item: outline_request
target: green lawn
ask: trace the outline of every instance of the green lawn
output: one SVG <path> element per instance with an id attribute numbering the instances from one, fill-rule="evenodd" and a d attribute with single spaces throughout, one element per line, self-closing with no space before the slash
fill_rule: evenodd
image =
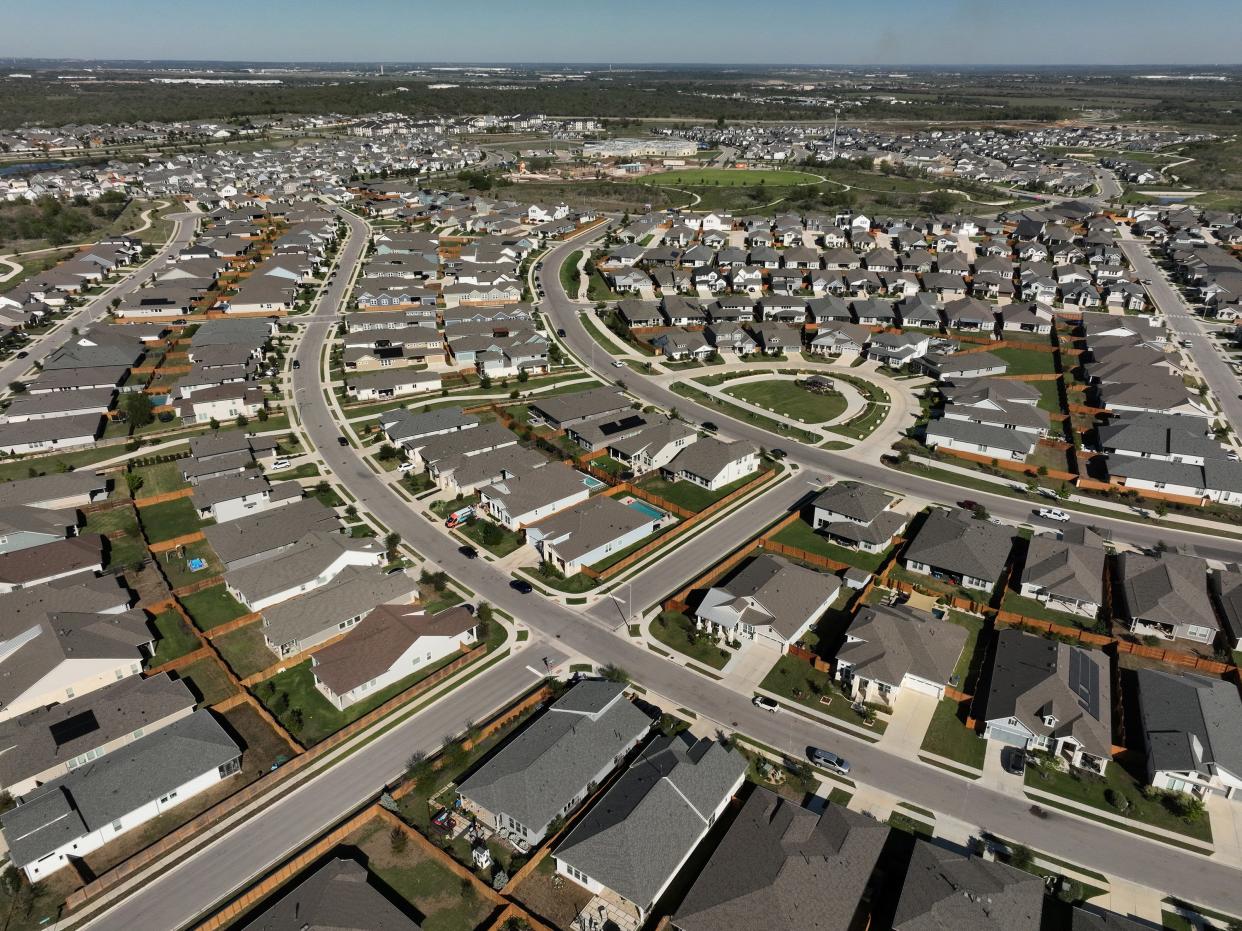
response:
<path id="1" fill-rule="evenodd" d="M 0 481 L 15 480 L 67 471 L 71 468 L 77 469 L 99 462 L 115 458 L 124 454 L 124 449 L 120 446 L 98 446 L 76 452 L 53 454 L 36 458 L 26 457 L 14 458 L 0 464 Z"/>
<path id="2" fill-rule="evenodd" d="M 149 543 L 157 543 L 195 532 L 201 529 L 206 523 L 200 518 L 189 498 L 181 498 L 139 509 L 139 514 L 145 537 Z"/>
<path id="3" fill-rule="evenodd" d="M 460 530 L 463 535 L 498 558 L 506 556 L 520 548 L 524 543 L 524 537 L 487 518 L 472 520 Z"/>
<path id="4" fill-rule="evenodd" d="M 541 572 L 542 566 L 534 569 L 523 568 L 518 571 L 542 585 L 567 594 L 579 594 L 591 590 L 598 584 L 596 580 L 580 572 L 568 577 L 557 575 L 546 575 Z"/>
<path id="5" fill-rule="evenodd" d="M 149 661 L 149 667 L 157 667 L 180 657 L 198 648 L 201 642 L 199 638 L 185 622 L 177 611 L 169 609 L 156 616 L 152 622 L 158 634 L 155 646 L 155 652 Z"/>
<path id="6" fill-rule="evenodd" d="M 313 745 L 414 685 L 433 672 L 458 658 L 459 654 L 455 652 L 439 660 L 421 667 L 413 673 L 342 711 L 333 706 L 314 685 L 310 659 L 255 685 L 253 690 L 255 695 L 305 747 Z"/>
<path id="7" fill-rule="evenodd" d="M 665 611 L 650 625 L 650 632 L 660 642 L 690 659 L 716 669 L 721 669 L 728 662 L 729 652 L 715 645 L 708 634 L 695 631 L 694 624 L 685 614 Z"/>
<path id="8" fill-rule="evenodd" d="M 566 259 L 559 270 L 560 282 L 566 294 L 571 300 L 577 298 L 580 276 L 577 266 L 582 257 L 582 250 L 575 250 Z"/>
<path id="9" fill-rule="evenodd" d="M 1012 348 L 991 349 L 991 353 L 1008 363 L 1008 375 L 1046 374 L 1055 372 L 1055 355 L 1049 352 Z"/>
<path id="10" fill-rule="evenodd" d="M 1211 824 L 1206 814 L 1196 820 L 1183 819 L 1168 809 L 1160 798 L 1147 799 L 1140 793 L 1144 785 L 1115 761 L 1107 765 L 1105 777 L 1097 777 L 1076 772 L 1062 772 L 1028 766 L 1025 778 L 1026 786 L 1059 796 L 1135 822 L 1137 828 L 1154 827 L 1182 834 L 1195 839 L 1210 842 L 1212 838 Z M 1118 796 L 1124 796 L 1130 805 L 1123 814 L 1107 800 L 1106 793 L 1110 790 Z"/>
<path id="11" fill-rule="evenodd" d="M 261 672 L 278 661 L 278 657 L 267 646 L 263 635 L 261 622 L 254 622 L 217 638 L 212 642 L 237 676 L 242 679 Z"/>
<path id="12" fill-rule="evenodd" d="M 180 602 L 195 625 L 201 630 L 209 630 L 249 613 L 245 606 L 236 601 L 227 591 L 222 583 L 182 597 Z"/>
<path id="13" fill-rule="evenodd" d="M 639 486 L 653 495 L 663 498 L 688 510 L 697 513 L 756 478 L 757 473 L 753 473 L 715 491 L 710 490 L 686 481 L 669 482 L 654 473 L 639 482 Z"/>
<path id="14" fill-rule="evenodd" d="M 977 769 L 983 769 L 986 745 L 982 737 L 966 727 L 964 721 L 965 711 L 960 711 L 958 702 L 946 697 L 938 703 L 921 746 L 923 750 L 959 762 Z"/>
<path id="15" fill-rule="evenodd" d="M 799 427 L 789 426 L 766 415 L 749 410 L 686 383 L 680 382 L 672 384 L 674 392 L 703 404 L 717 408 L 727 415 L 778 435 L 788 437 L 806 443 L 814 444 L 820 442 L 821 436 Z M 836 431 L 840 428 L 828 428 Z"/>
<path id="16" fill-rule="evenodd" d="M 813 392 L 788 381 L 763 381 L 743 384 L 724 389 L 726 394 L 784 416 L 806 423 L 819 424 L 839 417 L 846 410 L 846 400 L 841 394 L 834 392 L 823 394 Z"/>
<path id="17" fill-rule="evenodd" d="M 316 477 L 321 474 L 319 467 L 315 463 L 309 462 L 287 469 L 267 473 L 269 479 L 274 482 L 279 481 Z"/>
<path id="18" fill-rule="evenodd" d="M 827 673 L 819 671 L 805 661 L 787 654 L 781 656 L 761 683 L 760 688 L 792 702 L 859 727 L 864 726 L 864 719 L 852 709 L 852 704 L 849 698 L 843 694 Z M 884 733 L 887 725 L 884 721 L 876 719 L 871 729 L 877 736 Z M 826 704 L 821 698 L 831 699 Z"/>
<path id="19" fill-rule="evenodd" d="M 1054 415 L 1064 414 L 1060 399 L 1060 381 L 1037 381 L 1028 383 L 1040 391 L 1040 398 L 1036 405 Z"/>
<path id="20" fill-rule="evenodd" d="M 178 677 L 186 681 L 195 695 L 200 697 L 200 705 L 211 705 L 223 700 L 236 692 L 236 689 L 219 663 L 214 659 L 209 658 L 200 660 L 178 671 Z"/>
<path id="21" fill-rule="evenodd" d="M 826 428 L 831 432 L 854 439 L 863 439 L 870 435 L 884 420 L 887 416 L 889 409 L 888 405 L 869 401 L 862 412 L 844 423 Z"/>
<path id="22" fill-rule="evenodd" d="M 739 187 L 770 186 L 786 186 L 821 183 L 819 177 L 804 172 L 787 170 L 726 169 L 710 168 L 696 168 L 655 173 L 642 178 L 643 183 L 661 186 L 684 187 L 709 186 Z"/>
<path id="23" fill-rule="evenodd" d="M 209 544 L 203 540 L 184 546 L 182 556 L 175 550 L 166 551 L 156 557 L 163 568 L 171 586 L 175 589 L 201 579 L 212 578 L 223 574 L 224 567 Z M 206 563 L 205 567 L 197 571 L 191 571 L 190 560 L 201 559 Z"/>
<path id="24" fill-rule="evenodd" d="M 1011 590 L 1007 590 L 1002 601 L 1002 609 L 1040 620 L 1047 621 L 1065 626 L 1094 629 L 1096 625 L 1096 619 L 1062 612 L 1050 609 L 1036 599 L 1024 597 Z"/>
<path id="25" fill-rule="evenodd" d="M 798 548 L 872 572 L 877 571 L 887 557 L 892 548 L 880 554 L 873 554 L 858 550 L 848 549 L 832 543 L 823 535 L 814 531 L 805 520 L 800 519 L 783 529 L 772 538 L 777 542 L 789 546 Z"/>
<path id="26" fill-rule="evenodd" d="M 125 535 L 108 540 L 108 568 L 119 566 L 129 566 L 142 561 L 147 557 L 147 548 L 140 531 L 134 509 L 128 505 L 104 511 L 95 512 L 89 515 L 81 531 L 82 535 L 95 534 L 106 535 L 119 531 Z"/>
<path id="27" fill-rule="evenodd" d="M 138 476 L 143 481 L 140 487 L 135 493 L 135 497 L 140 498 L 162 494 L 189 487 L 189 483 L 183 478 L 181 471 L 182 463 L 178 461 L 158 463 L 133 469 L 131 474 Z"/>

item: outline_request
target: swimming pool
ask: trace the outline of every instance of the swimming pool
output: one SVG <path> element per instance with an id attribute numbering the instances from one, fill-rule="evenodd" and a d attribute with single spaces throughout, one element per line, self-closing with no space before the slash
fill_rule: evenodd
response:
<path id="1" fill-rule="evenodd" d="M 583 474 L 583 483 L 586 488 L 593 491 L 605 485 L 604 482 L 592 476 Z"/>
<path id="2" fill-rule="evenodd" d="M 658 520 L 666 516 L 665 512 L 639 499 L 631 497 L 623 503 L 629 507 L 654 520 Z"/>

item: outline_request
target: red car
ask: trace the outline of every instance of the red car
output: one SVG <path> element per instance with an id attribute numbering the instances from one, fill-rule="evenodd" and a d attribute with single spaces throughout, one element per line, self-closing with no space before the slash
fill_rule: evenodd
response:
<path id="1" fill-rule="evenodd" d="M 958 502 L 958 506 L 963 509 L 974 511 L 980 507 L 978 503 L 970 499 L 966 499 Z"/>

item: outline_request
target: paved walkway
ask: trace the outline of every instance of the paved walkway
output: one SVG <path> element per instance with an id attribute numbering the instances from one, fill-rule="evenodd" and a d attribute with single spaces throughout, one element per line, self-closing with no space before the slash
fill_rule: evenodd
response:
<path id="1" fill-rule="evenodd" d="M 897 698 L 887 729 L 880 739 L 880 743 L 887 749 L 911 759 L 917 759 L 920 748 L 938 703 L 935 697 L 918 693 L 909 689 L 902 689 Z"/>

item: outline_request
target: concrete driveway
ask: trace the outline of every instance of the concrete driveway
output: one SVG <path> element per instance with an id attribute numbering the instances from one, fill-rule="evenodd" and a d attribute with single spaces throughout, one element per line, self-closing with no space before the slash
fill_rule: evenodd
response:
<path id="1" fill-rule="evenodd" d="M 886 750 L 903 756 L 909 759 L 917 759 L 919 750 L 938 703 L 936 697 L 916 692 L 910 689 L 902 689 L 899 693 L 887 728 L 880 741 Z"/>
<path id="2" fill-rule="evenodd" d="M 781 656 L 781 650 L 777 645 L 766 640 L 760 639 L 752 641 L 743 641 L 743 646 L 731 659 L 725 670 L 725 676 L 729 686 L 739 693 L 747 696 L 751 696 Z"/>

